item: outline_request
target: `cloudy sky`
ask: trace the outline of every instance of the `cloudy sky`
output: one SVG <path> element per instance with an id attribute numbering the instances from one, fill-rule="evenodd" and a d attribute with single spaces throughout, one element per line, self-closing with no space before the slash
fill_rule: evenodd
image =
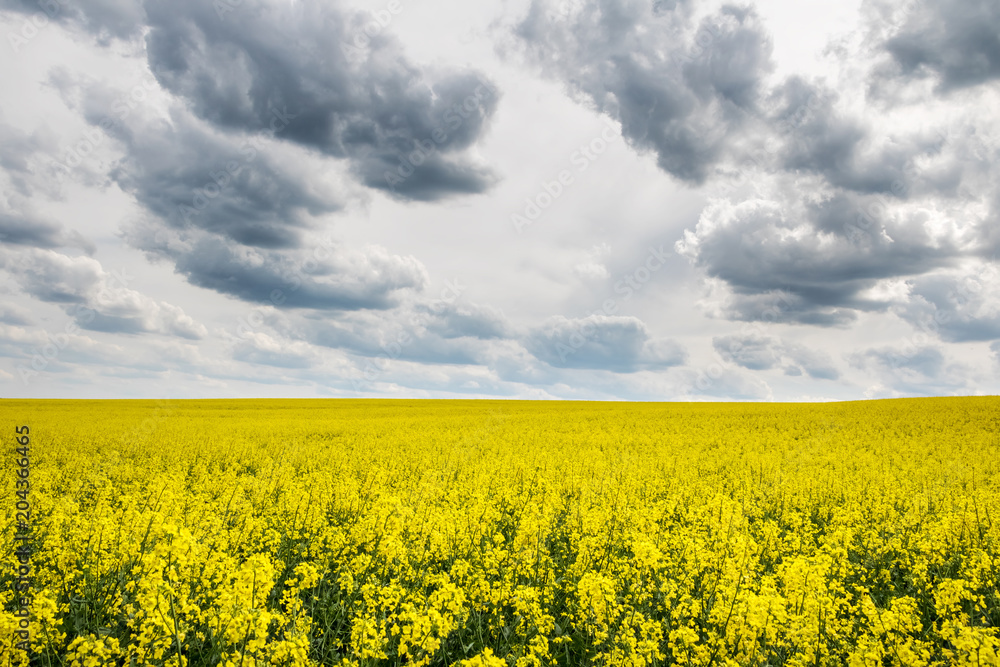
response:
<path id="1" fill-rule="evenodd" d="M 1000 116 L 1000 4 L 989 0 L 765 0 L 749 4 L 678 0 L 2 0 L 0 20 L 0 395 L 10 397 L 472 397 L 659 400 L 836 400 L 902 396 L 1000 393 Z"/>

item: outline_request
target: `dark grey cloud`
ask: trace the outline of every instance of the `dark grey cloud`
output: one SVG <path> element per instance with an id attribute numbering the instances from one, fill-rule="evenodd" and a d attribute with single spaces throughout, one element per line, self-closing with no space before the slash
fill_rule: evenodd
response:
<path id="1" fill-rule="evenodd" d="M 348 175 L 395 198 L 430 201 L 457 194 L 482 192 L 496 179 L 490 169 L 467 158 L 464 153 L 485 133 L 500 93 L 475 70 L 427 71 L 408 62 L 398 43 L 384 32 L 370 38 L 362 30 L 372 19 L 330 3 L 311 1 L 287 4 L 247 0 L 238 4 L 145 0 L 140 16 L 148 63 L 161 88 L 171 95 L 167 117 L 157 115 L 162 105 L 144 101 L 160 91 L 138 90 L 145 103 L 122 105 L 122 93 L 99 83 L 82 83 L 57 71 L 51 81 L 71 107 L 78 108 L 89 123 L 116 140 L 125 153 L 108 176 L 143 207 L 145 215 L 125 228 L 125 240 L 155 258 L 168 260 L 193 284 L 244 300 L 284 307 L 351 310 L 393 308 L 400 290 L 422 290 L 427 273 L 414 259 L 391 256 L 377 249 L 350 252 L 340 247 L 317 261 L 313 252 L 321 217 L 341 210 L 352 194 Z M 111 12 L 113 7 L 92 1 L 62 18 L 87 31 L 107 21 L 86 19 L 90 12 Z M 307 148 L 314 163 L 330 157 L 343 175 L 320 175 L 292 154 L 298 148 Z M 122 327 L 105 317 L 93 326 Z"/>
<path id="2" fill-rule="evenodd" d="M 891 192 L 894 184 L 912 188 L 907 168 L 915 158 L 934 151 L 935 145 L 917 137 L 895 137 L 885 144 L 872 134 L 871 119 L 856 111 L 844 111 L 837 90 L 793 75 L 767 89 L 764 78 L 772 71 L 770 37 L 752 8 L 727 5 L 696 23 L 689 3 L 652 3 L 635 0 L 586 0 L 573 10 L 559 10 L 568 4 L 535 0 L 515 32 L 528 56 L 548 74 L 565 82 L 572 92 L 599 111 L 621 121 L 624 138 L 639 151 L 654 150 L 661 170 L 698 185 L 710 177 L 712 167 L 751 160 L 762 163 L 757 155 L 765 138 L 776 144 L 760 166 L 770 170 L 819 174 L 832 186 L 864 194 Z"/>
<path id="3" fill-rule="evenodd" d="M 887 310 L 892 302 L 863 296 L 881 279 L 920 274 L 953 263 L 959 252 L 951 238 L 934 238 L 925 226 L 900 217 L 886 218 L 879 227 L 872 223 L 860 238 L 845 238 L 845 234 L 819 234 L 809 214 L 824 209 L 822 204 L 798 212 L 776 201 L 751 200 L 735 204 L 719 200 L 706 207 L 694 231 L 687 231 L 675 248 L 711 276 L 725 281 L 733 291 L 732 302 L 727 305 L 726 315 L 734 319 L 775 321 L 834 326 L 849 324 L 857 311 Z"/>
<path id="4" fill-rule="evenodd" d="M 156 259 L 166 259 L 192 284 L 248 301 L 294 308 L 346 309 L 393 307 L 398 290 L 423 288 L 426 278 L 424 268 L 411 258 L 393 257 L 378 250 L 351 252 L 339 247 L 314 245 L 320 216 L 341 210 L 340 184 L 310 170 L 260 136 L 221 134 L 176 106 L 167 120 L 144 108 L 129 110 L 117 105 L 115 92 L 97 85 L 79 91 L 68 89 L 62 91 L 67 98 L 77 97 L 87 120 L 116 138 L 126 150 L 109 175 L 142 206 L 148 214 L 124 228 L 125 241 Z"/>
<path id="5" fill-rule="evenodd" d="M 651 338 L 645 324 L 635 317 L 591 315 L 585 318 L 571 319 L 560 316 L 551 319 L 542 326 L 532 329 L 522 341 L 525 348 L 538 359 L 556 368 L 597 369 L 624 373 L 661 369 L 682 364 L 686 358 L 686 352 L 680 345 L 669 339 Z"/>
<path id="6" fill-rule="evenodd" d="M 407 152 L 404 144 L 398 154 L 389 152 L 371 156 L 357 163 L 353 170 L 361 182 L 372 188 L 386 190 L 388 195 L 396 199 L 431 202 L 458 194 L 479 194 L 498 180 L 490 169 L 467 163 L 456 163 L 432 154 L 427 158 L 420 148 Z M 421 165 L 415 167 L 417 161 Z"/>
<path id="7" fill-rule="evenodd" d="M 823 306 L 811 303 L 806 297 L 783 290 L 756 293 L 734 293 L 723 303 L 720 314 L 727 319 L 746 322 L 779 322 L 822 327 L 843 328 L 850 327 L 859 317 L 854 310 L 844 307 Z"/>
<path id="8" fill-rule="evenodd" d="M 765 118 L 768 128 L 775 133 L 778 146 L 777 161 L 770 167 L 792 173 L 809 173 L 823 176 L 831 186 L 860 194 L 891 193 L 894 186 L 912 188 L 906 166 L 917 154 L 934 151 L 935 145 L 929 141 L 914 142 L 910 137 L 876 146 L 870 121 L 863 116 L 839 110 L 840 95 L 826 87 L 792 75 L 769 93 L 769 105 L 772 109 Z"/>
<path id="9" fill-rule="evenodd" d="M 695 229 L 687 232 L 676 248 L 709 276 L 723 281 L 732 293 L 721 314 L 732 319 L 750 321 L 766 319 L 818 326 L 849 326 L 860 312 L 882 311 L 900 306 L 894 297 L 874 297 L 865 294 L 886 280 L 918 277 L 961 264 L 966 257 L 987 256 L 996 222 L 981 213 L 995 188 L 989 169 L 970 158 L 972 141 L 960 135 L 943 138 L 925 130 L 874 152 L 851 148 L 843 160 L 831 159 L 822 144 L 823 128 L 815 128 L 813 143 L 789 141 L 789 152 L 776 151 L 775 171 L 764 176 L 772 198 L 714 202 L 705 209 Z M 814 162 L 794 164 L 788 160 L 795 150 Z M 804 178 L 796 173 L 801 168 L 810 173 Z"/>
<path id="10" fill-rule="evenodd" d="M 145 37 L 150 67 L 163 87 L 186 102 L 196 115 L 216 126 L 251 133 L 272 129 L 276 112 L 292 118 L 280 138 L 349 162 L 352 169 L 365 184 L 402 199 L 433 200 L 453 195 L 483 192 L 496 180 L 489 169 L 470 163 L 461 153 L 483 134 L 500 98 L 494 87 L 475 71 L 429 72 L 409 63 L 397 42 L 383 32 L 369 39 L 362 29 L 372 18 L 344 10 L 337 4 L 310 0 L 285 5 L 247 0 L 221 18 L 212 4 L 194 0 L 146 0 L 149 31 Z"/>
<path id="11" fill-rule="evenodd" d="M 136 318 L 108 315 L 94 312 L 92 318 L 88 316 L 79 320 L 87 320 L 85 328 L 88 330 L 107 333 L 130 334 L 139 334 L 147 331 L 144 327 L 143 322 Z"/>
<path id="12" fill-rule="evenodd" d="M 313 226 L 312 217 L 340 210 L 342 206 L 336 187 L 298 168 L 286 157 L 283 161 L 262 137 L 220 134 L 175 106 L 167 118 L 158 117 L 147 107 L 133 109 L 120 105 L 118 92 L 97 84 L 81 90 L 66 86 L 61 92 L 69 103 L 76 97 L 86 120 L 118 140 L 126 152 L 110 171 L 110 178 L 152 214 L 174 229 L 201 229 L 244 245 L 271 248 L 298 246 L 301 232 Z"/>
<path id="13" fill-rule="evenodd" d="M 659 167 L 677 178 L 694 183 L 704 182 L 714 164 L 730 154 L 729 142 L 745 124 L 747 113 L 756 111 L 764 78 L 771 69 L 771 42 L 752 8 L 728 5 L 696 24 L 687 3 L 657 4 L 643 0 L 590 0 L 563 16 L 558 1 L 534 0 L 528 13 L 515 32 L 529 58 L 547 74 L 566 82 L 571 91 L 596 109 L 620 121 L 624 138 L 637 150 L 655 152 Z"/>
<path id="14" fill-rule="evenodd" d="M 939 91 L 943 93 L 987 83 L 1000 77 L 1000 7 L 997 3 L 989 0 L 923 0 L 916 3 L 898 28 L 885 41 L 884 48 L 893 59 L 893 66 L 877 72 L 873 84 L 878 85 L 879 80 L 894 76 L 919 77 L 931 76 L 935 78 Z"/>

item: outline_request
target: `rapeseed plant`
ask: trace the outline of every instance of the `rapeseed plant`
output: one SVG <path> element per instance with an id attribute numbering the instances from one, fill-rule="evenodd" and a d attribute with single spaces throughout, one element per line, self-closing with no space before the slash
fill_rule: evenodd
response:
<path id="1" fill-rule="evenodd" d="M 150 419 L 155 402 L 0 401 L 2 429 L 30 422 L 33 441 L 31 665 L 151 667 L 458 665 L 462 667 L 827 665 L 862 666 L 1000 665 L 1000 524 L 1000 399 L 983 397 L 824 404 L 646 404 L 456 401 L 176 401 L 167 418 Z M 30 664 L 15 646 L 16 610 L 13 503 L 7 503 L 0 591 L 0 667 Z"/>

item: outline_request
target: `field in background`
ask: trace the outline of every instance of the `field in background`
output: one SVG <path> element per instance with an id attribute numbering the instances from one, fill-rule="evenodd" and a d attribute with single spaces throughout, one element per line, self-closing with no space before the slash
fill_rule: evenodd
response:
<path id="1" fill-rule="evenodd" d="M 33 545 L 32 665 L 467 665 L 1000 665 L 1000 398 L 942 398 L 826 404 L 668 404 L 472 401 L 315 400 L 205 401 L 0 401 L 0 430 L 5 439 L 0 629 L 0 666 L 26 664 L 14 647 L 15 426 L 30 425 Z"/>

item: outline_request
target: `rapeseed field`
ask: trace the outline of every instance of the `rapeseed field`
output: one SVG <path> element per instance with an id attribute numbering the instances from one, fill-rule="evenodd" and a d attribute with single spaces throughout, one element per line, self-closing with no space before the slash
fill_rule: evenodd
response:
<path id="1" fill-rule="evenodd" d="M 812 404 L 710 404 L 364 400 L 156 401 L 0 401 L 0 428 L 6 440 L 0 640 L 1 665 L 251 667 L 283 665 L 523 667 L 547 665 L 792 665 L 1000 665 L 1000 398 L 975 397 Z M 30 426 L 31 584 L 27 593 L 18 587 L 15 427 Z M 30 653 L 18 644 L 20 603 L 30 603 Z"/>

